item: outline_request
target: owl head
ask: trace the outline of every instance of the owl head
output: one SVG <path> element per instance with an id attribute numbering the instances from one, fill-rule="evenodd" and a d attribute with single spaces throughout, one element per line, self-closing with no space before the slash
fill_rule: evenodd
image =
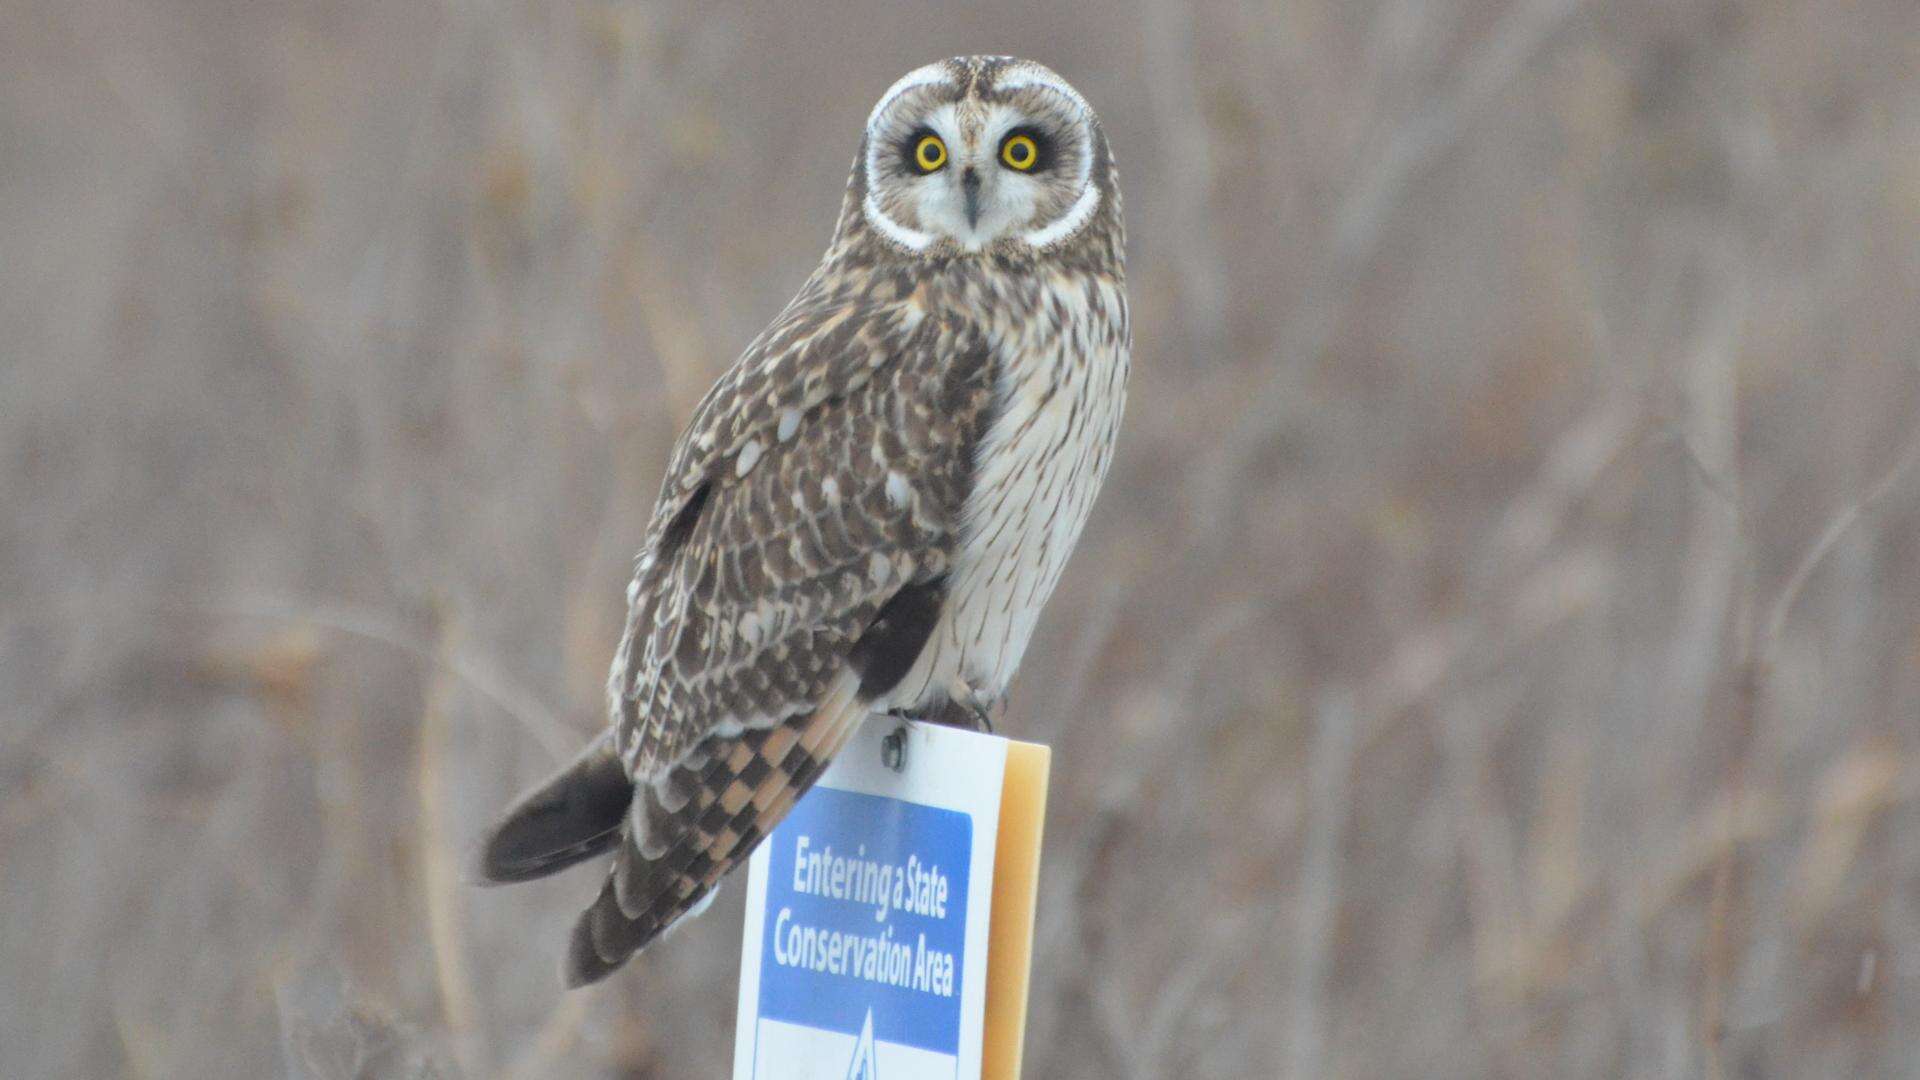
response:
<path id="1" fill-rule="evenodd" d="M 1057 74 L 1037 63 L 1004 57 L 962 57 L 927 65 L 899 79 L 881 98 L 869 116 L 842 223 L 843 234 L 851 227 L 902 253 L 932 257 L 1043 252 L 1069 244 L 1103 216 L 1117 221 L 1109 150 L 1095 115 L 1080 94 Z"/>

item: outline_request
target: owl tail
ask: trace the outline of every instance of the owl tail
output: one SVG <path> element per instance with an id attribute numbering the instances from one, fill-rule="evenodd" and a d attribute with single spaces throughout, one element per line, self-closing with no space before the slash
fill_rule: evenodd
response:
<path id="1" fill-rule="evenodd" d="M 480 873 L 485 881 L 495 883 L 521 882 L 545 876 L 609 850 L 617 841 L 633 800 L 634 788 L 615 749 L 611 729 L 587 747 L 572 763 L 515 802 L 486 835 L 481 852 Z"/>
<path id="2" fill-rule="evenodd" d="M 818 708 L 769 727 L 750 729 L 729 738 L 711 737 L 660 780 L 639 786 L 627 829 L 601 893 L 576 923 L 564 973 L 570 987 L 599 981 L 687 915 L 701 911 L 724 875 L 746 858 L 812 784 L 866 716 L 866 702 L 857 698 L 858 678 L 849 672 L 840 677 Z"/>

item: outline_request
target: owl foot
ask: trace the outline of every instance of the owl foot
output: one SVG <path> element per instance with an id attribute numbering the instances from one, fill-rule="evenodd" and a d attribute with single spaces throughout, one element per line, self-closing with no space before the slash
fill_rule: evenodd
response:
<path id="1" fill-rule="evenodd" d="M 986 706 L 974 703 L 956 701 L 950 703 L 927 719 L 933 722 L 963 730 L 987 734 L 993 734 L 993 723 L 990 711 Z"/>
<path id="2" fill-rule="evenodd" d="M 897 773 L 905 769 L 907 722 L 924 722 L 990 734 L 994 731 L 990 704 L 963 683 L 956 685 L 954 695 L 947 701 L 928 709 L 891 709 L 884 714 L 902 723 L 882 739 L 882 763 Z"/>
<path id="3" fill-rule="evenodd" d="M 977 732 L 988 734 L 993 734 L 993 724 L 991 714 L 991 703 L 986 696 L 979 693 L 964 681 L 956 681 L 950 689 L 952 704 L 949 708 L 949 713 L 958 712 L 964 714 L 965 722 L 955 722 L 954 726 L 969 727 Z"/>

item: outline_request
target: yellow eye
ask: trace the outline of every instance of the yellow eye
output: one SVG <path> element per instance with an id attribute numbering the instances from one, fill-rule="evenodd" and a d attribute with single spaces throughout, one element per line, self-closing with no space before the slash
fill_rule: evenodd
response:
<path id="1" fill-rule="evenodd" d="M 947 162 L 947 152 L 943 141 L 937 135 L 927 134 L 918 141 L 914 155 L 915 162 L 923 172 L 930 173 L 939 170 Z"/>
<path id="2" fill-rule="evenodd" d="M 1016 170 L 1025 171 L 1032 169 L 1038 158 L 1037 146 L 1033 138 L 1024 134 L 1014 134 L 1004 141 L 1001 152 L 1002 161 L 1008 166 Z"/>

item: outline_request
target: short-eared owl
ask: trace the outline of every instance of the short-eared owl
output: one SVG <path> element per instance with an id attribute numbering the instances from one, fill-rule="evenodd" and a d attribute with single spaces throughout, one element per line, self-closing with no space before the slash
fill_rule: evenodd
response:
<path id="1" fill-rule="evenodd" d="M 1123 407 L 1130 358 L 1121 205 L 1104 130 L 1079 92 L 1042 65 L 1006 58 L 967 57 L 931 64 L 896 81 L 872 110 L 827 254 L 796 297 L 706 395 L 674 450 L 628 594 L 629 614 L 610 677 L 611 728 L 563 771 L 514 805 L 486 839 L 481 872 L 491 881 L 526 881 L 612 849 L 609 879 L 575 928 L 565 974 L 573 986 L 599 980 L 699 904 L 783 817 L 868 714 L 984 719 L 1006 691 L 1106 473 Z"/>

